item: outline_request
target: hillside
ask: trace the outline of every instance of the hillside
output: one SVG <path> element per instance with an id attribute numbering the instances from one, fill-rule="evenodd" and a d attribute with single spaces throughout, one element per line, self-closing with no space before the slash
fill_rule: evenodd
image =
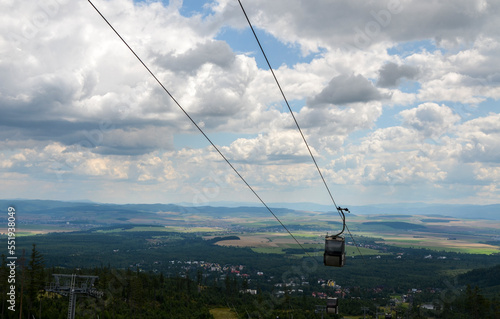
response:
<path id="1" fill-rule="evenodd" d="M 462 274 L 458 276 L 458 281 L 465 285 L 469 285 L 473 287 L 477 286 L 478 287 L 487 294 L 494 296 L 500 292 L 500 264 L 492 267 L 474 269 L 466 273 Z"/>
<path id="2" fill-rule="evenodd" d="M 290 236 L 282 236 L 285 231 L 281 224 L 263 207 L 244 206 L 236 207 L 218 207 L 210 206 L 190 207 L 171 204 L 109 204 L 82 202 L 83 203 L 52 201 L 28 200 L 1 200 L 0 205 L 5 211 L 10 204 L 16 207 L 19 224 L 18 232 L 23 235 L 56 232 L 65 232 L 120 225 L 124 227 L 137 227 L 150 225 L 161 226 L 172 232 L 203 232 L 218 235 L 238 235 L 241 240 L 225 243 L 242 247 L 273 249 L 281 251 L 286 245 L 295 244 Z M 378 238 L 386 244 L 402 247 L 417 247 L 460 252 L 492 254 L 500 252 L 500 221 L 480 218 L 465 218 L 428 214 L 411 215 L 405 214 L 362 214 L 352 213 L 345 216 L 349 229 L 356 235 Z M 298 236 L 304 244 L 321 246 L 326 233 L 337 233 L 343 227 L 337 213 L 296 210 L 285 208 L 273 208 L 273 211 L 288 229 Z"/>
<path id="3" fill-rule="evenodd" d="M 200 318 L 219 309 L 225 314 L 230 307 L 241 318 L 245 311 L 263 311 L 276 317 L 293 313 L 294 318 L 310 318 L 316 306 L 324 304 L 326 296 L 341 296 L 341 314 L 362 316 L 361 308 L 382 305 L 388 310 L 437 319 L 435 309 L 420 310 L 420 306 L 442 301 L 446 307 L 460 310 L 446 312 L 451 316 L 472 310 L 459 308 L 470 295 L 485 303 L 484 313 L 494 313 L 492 306 L 500 288 L 500 233 L 500 222 L 494 220 L 462 218 L 442 215 L 370 214 L 347 214 L 347 221 L 351 236 L 346 232 L 346 262 L 343 268 L 324 267 L 322 259 L 325 235 L 343 227 L 336 213 L 304 211 L 281 208 L 273 210 L 298 241 L 300 246 L 265 209 L 258 207 L 187 207 L 171 204 L 126 205 L 48 201 L 16 201 L 16 250 L 19 256 L 23 250 L 29 252 L 34 243 L 43 256 L 45 267 L 63 272 L 99 273 L 108 281 L 108 271 L 126 273 L 137 287 L 150 287 L 151 281 L 162 280 L 166 285 L 182 283 L 189 287 L 183 295 L 200 309 Z M 157 300 L 143 310 L 145 317 L 155 317 L 155 312 L 169 310 L 157 306 L 158 302 L 170 305 L 177 315 L 187 311 L 175 299 L 181 296 L 166 291 L 160 296 L 153 291 L 147 298 Z M 120 313 L 128 319 L 131 311 L 139 311 L 137 304 L 122 302 L 116 304 L 104 302 L 100 304 L 100 314 Z M 269 310 L 254 305 L 263 300 L 285 300 L 296 307 L 293 311 L 279 303 Z M 57 302 L 47 295 L 43 302 L 47 310 Z M 453 301 L 442 297 L 450 288 L 453 294 Z M 132 300 L 128 292 L 116 300 Z M 222 303 L 230 296 L 234 306 Z M 56 303 L 59 310 L 65 307 L 63 303 Z M 0 239 L 7 239 L 4 230 Z M 12 205 L 3 200 L 0 205 Z"/>

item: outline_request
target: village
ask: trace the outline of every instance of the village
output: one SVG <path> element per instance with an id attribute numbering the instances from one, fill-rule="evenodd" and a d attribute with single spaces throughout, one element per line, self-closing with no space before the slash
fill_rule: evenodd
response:
<path id="1" fill-rule="evenodd" d="M 361 297 L 353 295 L 351 287 L 341 287 L 334 279 L 328 278 L 314 278 L 310 274 L 307 279 L 306 276 L 294 277 L 283 281 L 283 277 L 266 274 L 264 271 L 251 268 L 241 264 L 226 264 L 222 265 L 215 262 L 191 260 L 170 260 L 164 263 L 160 261 L 154 261 L 153 266 L 158 266 L 162 265 L 167 267 L 166 275 L 170 277 L 196 278 L 201 288 L 205 285 L 224 285 L 229 280 L 237 281 L 240 288 L 238 293 L 245 294 L 257 295 L 267 288 L 277 299 L 286 295 L 304 295 L 326 300 L 330 297 L 335 297 L 341 299 L 358 299 Z M 414 296 L 423 292 L 430 293 L 439 293 L 442 289 L 429 287 L 424 288 L 419 287 L 409 289 L 406 293 L 394 297 L 391 301 L 394 305 L 412 301 Z M 373 295 L 383 295 L 384 290 L 381 286 L 370 288 L 369 293 Z M 129 266 L 132 269 L 137 269 L 144 272 L 143 264 L 138 263 Z M 391 258 L 401 259 L 404 254 L 400 253 L 396 257 L 392 256 Z M 426 255 L 423 259 L 429 259 L 434 258 L 430 255 Z M 158 268 L 153 268 L 153 273 L 159 273 Z M 436 258 L 439 259 L 446 259 L 445 255 Z M 372 256 L 376 259 L 380 259 L 382 256 Z M 426 305 L 428 308 L 432 305 Z M 352 287 L 356 289 L 359 287 Z"/>

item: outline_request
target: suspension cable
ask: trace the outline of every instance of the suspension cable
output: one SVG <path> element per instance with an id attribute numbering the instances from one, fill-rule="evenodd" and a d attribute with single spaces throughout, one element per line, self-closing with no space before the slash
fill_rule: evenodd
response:
<path id="1" fill-rule="evenodd" d="M 279 82 L 263 48 L 254 29 L 244 8 L 240 0 L 238 1 L 247 21 L 263 55 L 268 66 L 279 89 L 284 100 L 298 130 L 305 144 L 314 164 L 333 203 L 335 207 L 339 212 L 342 219 L 342 216 L 330 190 L 316 160 L 306 139 L 291 108 L 289 103 Z"/>
<path id="2" fill-rule="evenodd" d="M 286 97 L 284 92 L 271 65 L 263 48 L 261 44 L 250 20 L 242 4 L 241 0 L 238 0 L 240 6 L 245 17 L 262 53 L 283 98 L 298 130 L 305 144 L 313 162 L 324 185 L 331 199 L 333 204 L 337 210 L 341 218 L 343 223 L 343 227 L 341 231 L 335 236 L 338 236 L 342 234 L 347 227 L 348 231 L 361 256 L 364 258 L 359 248 L 356 244 L 352 235 L 347 226 L 345 222 L 345 215 L 343 211 L 349 212 L 349 210 L 338 206 L 337 205 L 329 188 L 319 166 L 303 133 Z"/>
<path id="3" fill-rule="evenodd" d="M 239 172 L 223 154 L 220 150 L 205 133 L 202 129 L 167 89 L 140 57 L 136 53 L 112 25 L 98 9 L 92 2 L 91 0 L 87 0 L 91 5 L 107 24 L 127 47 L 137 59 L 168 95 L 172 100 L 206 139 L 224 160 L 232 169 L 244 183 L 265 207 L 274 217 L 288 233 L 294 240 L 304 251 L 306 255 L 311 256 L 304 247 L 282 222 L 272 210 L 256 192 Z"/>

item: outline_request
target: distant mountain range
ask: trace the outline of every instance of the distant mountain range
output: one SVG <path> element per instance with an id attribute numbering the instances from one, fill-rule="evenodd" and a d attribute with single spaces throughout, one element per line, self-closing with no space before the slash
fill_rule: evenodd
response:
<path id="1" fill-rule="evenodd" d="M 349 208 L 352 214 L 359 215 L 373 214 L 404 215 L 436 215 L 470 219 L 487 219 L 500 220 L 500 204 L 484 205 L 474 205 L 466 204 L 462 205 L 454 204 L 437 204 L 415 203 L 397 203 L 395 204 L 379 204 L 355 206 L 341 206 Z M 336 208 L 332 205 L 325 205 L 313 203 L 302 202 L 298 203 L 269 203 L 269 207 L 285 208 L 298 211 L 332 212 Z M 210 204 L 214 206 L 232 207 L 245 206 L 258 206 L 259 203 L 216 202 L 215 202 Z M 179 205 L 190 207 L 185 202 Z"/>
<path id="2" fill-rule="evenodd" d="M 5 199 L 0 201 L 0 209 L 6 211 L 9 206 L 14 206 L 19 212 L 40 213 L 53 215 L 59 212 L 98 211 L 110 211 L 126 213 L 140 212 L 153 213 L 160 211 L 167 211 L 208 215 L 219 215 L 240 214 L 265 215 L 269 214 L 266 208 L 258 203 L 214 202 L 209 206 L 191 206 L 185 203 L 177 204 L 115 204 L 97 203 L 85 200 L 79 201 L 30 200 L 22 199 Z M 359 215 L 373 214 L 422 215 L 436 215 L 460 218 L 500 220 L 500 204 L 484 205 L 463 205 L 441 204 L 409 203 L 383 204 L 356 206 L 348 206 L 352 214 Z M 270 203 L 269 206 L 275 211 L 280 213 L 295 212 L 331 212 L 336 209 L 332 206 L 323 205 L 312 203 Z"/>

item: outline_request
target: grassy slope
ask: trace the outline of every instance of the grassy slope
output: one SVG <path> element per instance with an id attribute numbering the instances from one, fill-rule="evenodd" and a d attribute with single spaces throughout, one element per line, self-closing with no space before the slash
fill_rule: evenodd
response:
<path id="1" fill-rule="evenodd" d="M 227 308 L 213 308 L 215 309 L 211 309 L 210 312 L 214 317 L 216 319 L 237 319 L 238 317 L 231 309 Z"/>

